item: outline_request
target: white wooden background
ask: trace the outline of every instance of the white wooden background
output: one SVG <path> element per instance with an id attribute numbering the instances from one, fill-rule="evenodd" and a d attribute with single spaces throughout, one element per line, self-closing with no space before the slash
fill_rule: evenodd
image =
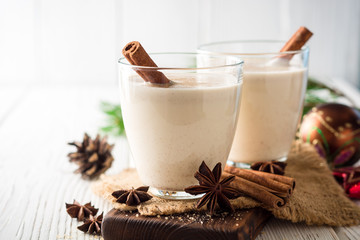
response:
<path id="1" fill-rule="evenodd" d="M 39 86 L 25 87 L 0 85 L 0 215 L 0 239 L 99 239 L 99 237 L 89 236 L 77 230 L 78 223 L 67 215 L 65 208 L 65 202 L 70 203 L 75 199 L 84 204 L 89 201 L 106 213 L 112 207 L 103 200 L 92 193 L 89 187 L 91 183 L 81 179 L 79 175 L 72 174 L 75 166 L 67 161 L 67 152 L 74 150 L 67 142 L 81 139 L 85 131 L 93 136 L 104 122 L 104 117 L 99 108 L 100 100 L 118 102 L 117 86 Z M 325 226 L 309 226 L 271 219 L 258 237 L 259 240 L 272 239 L 360 239 L 360 226 L 344 228 L 333 228 Z M 125 139 L 109 139 L 117 144 L 114 150 L 115 160 L 113 166 L 107 173 L 116 173 L 129 164 L 129 152 L 127 143 Z M 345 89 L 352 93 L 357 102 L 360 103 L 359 93 L 344 84 Z"/>
<path id="2" fill-rule="evenodd" d="M 286 40 L 302 25 L 306 26 L 315 34 L 309 41 L 311 58 L 309 70 L 311 74 L 317 74 L 340 77 L 360 86 L 360 0 L 303 0 L 299 1 L 287 0 L 171 0 L 107 0 L 103 1 L 75 0 L 0 0 L 0 80 L 9 83 L 13 82 L 62 83 L 115 83 L 117 78 L 117 59 L 123 47 L 127 42 L 135 40 L 140 41 L 148 52 L 179 51 L 195 51 L 198 45 L 211 42 L 241 39 L 279 39 Z"/>

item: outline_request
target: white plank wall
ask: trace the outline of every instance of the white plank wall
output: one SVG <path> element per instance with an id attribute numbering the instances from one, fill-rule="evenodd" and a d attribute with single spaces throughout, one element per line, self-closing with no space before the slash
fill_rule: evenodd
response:
<path id="1" fill-rule="evenodd" d="M 99 237 L 87 235 L 77 230 L 78 222 L 70 218 L 65 211 L 65 202 L 72 202 L 73 198 L 83 203 L 90 201 L 106 213 L 112 206 L 93 194 L 89 187 L 91 182 L 83 180 L 77 175 L 72 173 L 76 166 L 68 162 L 66 154 L 74 149 L 65 143 L 74 140 L 80 140 L 85 131 L 93 136 L 104 123 L 104 117 L 99 108 L 100 100 L 118 102 L 117 90 L 116 86 L 99 86 L 77 87 L 70 86 L 44 87 L 15 87 L 1 86 L 0 91 L 0 183 L 0 239 L 99 239 Z M 258 237 L 259 240 L 300 239 L 360 239 L 360 227 L 333 228 L 325 226 L 307 226 L 303 224 L 295 224 L 285 221 L 271 219 Z M 109 142 L 115 142 L 116 146 L 114 150 L 115 159 L 113 167 L 106 173 L 112 174 L 116 173 L 129 164 L 129 150 L 125 138 L 113 139 Z"/>

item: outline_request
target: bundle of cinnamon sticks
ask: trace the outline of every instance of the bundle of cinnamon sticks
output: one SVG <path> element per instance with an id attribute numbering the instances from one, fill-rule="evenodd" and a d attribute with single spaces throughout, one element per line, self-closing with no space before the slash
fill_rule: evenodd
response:
<path id="1" fill-rule="evenodd" d="M 222 177 L 226 177 L 230 175 L 236 175 L 235 179 L 229 185 L 241 191 L 245 195 L 250 197 L 262 203 L 266 206 L 272 208 L 280 208 L 284 206 L 287 202 L 293 192 L 295 185 L 295 180 L 292 178 L 275 174 L 252 170 L 238 168 L 226 165 L 222 174 Z"/>

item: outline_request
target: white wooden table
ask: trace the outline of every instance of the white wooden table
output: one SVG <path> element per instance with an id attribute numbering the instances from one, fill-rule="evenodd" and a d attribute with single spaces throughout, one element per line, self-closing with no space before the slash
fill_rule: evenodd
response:
<path id="1" fill-rule="evenodd" d="M 88 236 L 77 229 L 78 223 L 67 215 L 65 208 L 65 202 L 70 203 L 75 199 L 82 203 L 90 201 L 102 211 L 107 212 L 112 206 L 91 192 L 89 181 L 82 180 L 79 175 L 72 174 L 76 166 L 68 162 L 67 153 L 75 149 L 67 144 L 68 141 L 81 140 L 85 131 L 94 136 L 98 131 L 100 126 L 104 125 L 104 116 L 101 112 L 99 106 L 101 101 L 118 102 L 118 93 L 116 85 L 112 86 L 39 86 L 25 87 L 0 85 L 0 223 L 0 239 L 99 239 L 100 237 Z M 324 226 L 309 226 L 271 219 L 258 237 L 259 240 L 271 239 L 275 240 L 284 239 L 360 239 L 360 226 L 335 228 Z M 116 173 L 129 164 L 129 152 L 126 140 L 122 138 L 115 139 L 111 138 L 109 142 L 115 142 L 116 146 L 114 150 L 115 161 L 108 174 Z M 359 104 L 360 100 L 357 92 L 350 89 L 356 99 Z"/>

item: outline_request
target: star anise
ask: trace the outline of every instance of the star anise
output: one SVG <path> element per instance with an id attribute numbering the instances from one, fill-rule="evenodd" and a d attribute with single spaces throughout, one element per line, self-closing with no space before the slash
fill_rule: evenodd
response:
<path id="1" fill-rule="evenodd" d="M 92 215 L 89 216 L 89 219 L 86 219 L 84 224 L 80 226 L 77 228 L 85 233 L 87 233 L 96 235 L 100 235 L 101 233 L 101 228 L 103 216 L 103 212 L 102 214 L 96 217 L 95 217 Z"/>
<path id="2" fill-rule="evenodd" d="M 121 190 L 113 192 L 112 195 L 113 196 L 117 199 L 116 202 L 120 203 L 124 203 L 129 206 L 135 206 L 143 202 L 150 200 L 153 197 L 147 193 L 147 192 L 149 188 L 148 186 L 143 186 L 135 189 L 133 188 L 129 190 Z"/>
<path id="3" fill-rule="evenodd" d="M 80 203 L 75 200 L 74 200 L 73 204 L 64 203 L 66 204 L 66 210 L 69 215 L 73 218 L 77 218 L 77 220 L 82 221 L 85 219 L 89 218 L 90 215 L 96 215 L 98 211 L 98 209 L 94 208 L 95 207 L 91 205 L 91 202 L 84 204 L 86 205 L 81 205 Z"/>
<path id="4" fill-rule="evenodd" d="M 251 169 L 260 171 L 265 172 L 281 175 L 284 175 L 284 171 L 287 164 L 285 162 L 281 162 L 273 160 L 272 161 L 262 162 L 256 162 L 251 165 Z"/>
<path id="5" fill-rule="evenodd" d="M 229 186 L 230 182 L 234 180 L 235 176 L 229 176 L 220 181 L 222 169 L 221 168 L 221 162 L 217 163 L 212 172 L 203 160 L 198 170 L 194 176 L 199 181 L 199 185 L 187 187 L 184 191 L 190 194 L 195 195 L 206 193 L 197 203 L 197 208 L 201 208 L 203 206 L 207 203 L 207 209 L 210 210 L 210 214 L 213 215 L 217 203 L 221 210 L 226 210 L 231 212 L 235 211 L 229 200 L 230 199 L 234 199 L 240 196 L 241 194 L 238 190 Z"/>
<path id="6" fill-rule="evenodd" d="M 110 168 L 114 159 L 111 153 L 114 146 L 107 143 L 107 137 L 100 138 L 98 134 L 95 139 L 91 139 L 88 134 L 85 133 L 84 137 L 82 142 L 72 142 L 68 144 L 74 146 L 75 146 L 77 150 L 76 152 L 69 153 L 68 156 L 71 162 L 74 162 L 80 166 L 74 173 L 81 173 L 83 178 L 88 179 L 96 178 L 101 174 L 105 172 L 109 168 Z"/>

